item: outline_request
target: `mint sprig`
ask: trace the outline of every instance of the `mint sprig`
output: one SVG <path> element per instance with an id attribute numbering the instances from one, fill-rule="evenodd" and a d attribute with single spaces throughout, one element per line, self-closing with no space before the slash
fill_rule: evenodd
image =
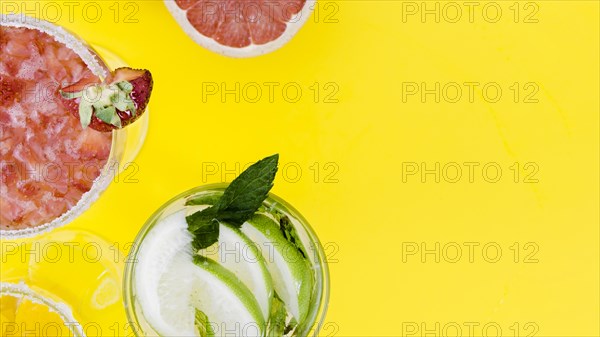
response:
<path id="1" fill-rule="evenodd" d="M 188 229 L 194 236 L 193 245 L 196 250 L 207 248 L 213 244 L 218 240 L 219 232 L 219 221 L 224 221 L 238 228 L 256 212 L 266 198 L 272 186 L 277 170 L 279 155 L 275 154 L 259 161 L 250 166 L 235 179 L 230 184 L 226 189 L 223 194 L 214 205 L 203 210 L 186 217 Z"/>

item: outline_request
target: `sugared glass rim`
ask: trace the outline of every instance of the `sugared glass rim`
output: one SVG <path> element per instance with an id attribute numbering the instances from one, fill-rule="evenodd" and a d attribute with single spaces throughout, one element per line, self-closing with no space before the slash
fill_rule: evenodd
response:
<path id="1" fill-rule="evenodd" d="M 15 284 L 17 283 L 0 282 L 0 296 L 10 296 L 18 298 L 25 298 L 34 303 L 41 304 L 49 308 L 50 311 L 58 314 L 61 319 L 72 333 L 74 337 L 85 337 L 82 326 L 80 324 L 74 317 L 71 309 L 65 304 L 54 301 L 33 290 L 24 283 Z"/>
<path id="2" fill-rule="evenodd" d="M 118 131 L 113 131 L 111 149 L 106 163 L 101 173 L 94 181 L 90 190 L 83 194 L 76 204 L 64 213 L 51 221 L 37 226 L 19 229 L 0 229 L 0 239 L 11 239 L 30 238 L 48 232 L 71 222 L 88 209 L 91 205 L 110 184 L 115 166 L 119 164 L 122 154 L 121 148 L 126 135 Z M 59 26 L 41 19 L 30 17 L 23 14 L 0 14 L 0 26 L 34 29 L 46 33 L 75 52 L 95 75 L 104 79 L 108 74 L 108 67 L 97 53 L 86 43 L 74 34 Z"/>
<path id="3" fill-rule="evenodd" d="M 315 267 L 320 269 L 321 280 L 321 288 L 318 294 L 318 307 L 312 318 L 313 322 L 310 327 L 306 327 L 304 336 L 308 336 L 312 331 L 312 336 L 316 337 L 323 323 L 328 309 L 330 280 L 329 277 L 329 270 L 324 249 L 314 230 L 303 216 L 291 205 L 281 198 L 270 192 L 264 203 L 273 207 L 277 210 L 282 210 L 297 220 L 302 226 L 308 235 L 309 240 L 314 245 L 316 256 L 316 263 Z M 230 184 L 226 183 L 217 183 L 199 186 L 188 190 L 175 196 L 166 202 L 155 211 L 148 219 L 139 231 L 135 238 L 130 252 L 126 261 L 136 261 L 137 255 L 143 241 L 152 229 L 159 222 L 157 221 L 168 208 L 180 201 L 186 200 L 202 192 L 222 192 Z M 136 336 L 144 336 L 142 331 L 137 331 L 141 326 L 135 308 L 135 293 L 133 289 L 134 285 L 133 280 L 135 272 L 135 262 L 126 263 L 123 281 L 123 299 L 128 321 L 133 325 Z"/>

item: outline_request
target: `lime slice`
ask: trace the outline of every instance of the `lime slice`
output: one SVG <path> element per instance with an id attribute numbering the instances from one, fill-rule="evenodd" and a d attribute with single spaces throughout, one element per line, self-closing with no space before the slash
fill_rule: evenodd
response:
<path id="1" fill-rule="evenodd" d="M 185 211 L 180 211 L 165 218 L 152 229 L 143 240 L 137 255 L 137 262 L 135 270 L 136 297 L 140 304 L 145 318 L 160 335 L 169 336 L 196 336 L 194 324 L 194 311 L 191 305 L 192 282 L 190 270 L 193 266 L 191 254 L 191 235 L 187 230 L 187 224 L 185 220 Z"/>
<path id="2" fill-rule="evenodd" d="M 270 275 L 267 270 L 266 265 L 259 248 L 247 237 L 238 230 L 225 224 L 220 224 L 219 233 L 218 245 L 201 251 L 205 256 L 213 259 L 224 267 L 232 272 L 246 285 L 258 301 L 265 321 L 268 320 L 270 309 L 271 300 L 273 295 L 273 287 Z"/>
<path id="3" fill-rule="evenodd" d="M 222 222 L 219 227 L 219 235 L 218 242 L 214 245 L 206 249 L 201 250 L 199 254 L 212 259 L 235 274 L 250 290 L 256 298 L 260 306 L 265 321 L 268 320 L 273 292 L 273 287 L 270 274 L 268 272 L 266 265 L 259 248 L 247 237 L 240 231 Z M 204 203 L 206 199 L 193 199 L 199 203 L 193 206 L 188 206 L 186 214 L 190 215 L 209 206 Z"/>
<path id="4" fill-rule="evenodd" d="M 223 336 L 256 337 L 263 336 L 265 329 L 265 322 L 261 308 L 251 291 L 233 273 L 214 261 L 198 255 L 193 258 L 196 266 L 193 270 L 194 282 L 192 298 L 192 302 L 195 308 L 202 311 L 207 317 L 211 328 L 215 336 Z"/>
<path id="5" fill-rule="evenodd" d="M 274 289 L 296 320 L 300 322 L 306 317 L 308 310 L 310 301 L 312 286 L 312 275 L 309 264 L 297 249 L 288 241 L 285 238 L 280 230 L 279 225 L 275 220 L 265 215 L 258 214 L 254 216 L 242 226 L 241 231 L 247 236 L 261 249 L 263 257 L 266 261 L 267 268 L 272 277 Z"/>

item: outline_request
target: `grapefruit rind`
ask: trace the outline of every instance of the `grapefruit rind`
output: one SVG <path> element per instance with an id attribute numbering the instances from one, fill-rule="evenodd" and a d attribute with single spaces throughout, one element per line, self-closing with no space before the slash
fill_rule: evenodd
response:
<path id="1" fill-rule="evenodd" d="M 187 10 L 180 9 L 175 0 L 164 0 L 166 7 L 174 18 L 187 34 L 193 40 L 198 44 L 207 49 L 225 56 L 240 58 L 260 56 L 274 51 L 280 48 L 291 40 L 310 17 L 317 0 L 307 0 L 301 10 L 295 16 L 299 19 L 286 22 L 286 28 L 282 35 L 272 41 L 262 44 L 251 44 L 248 46 L 240 48 L 230 47 L 219 43 L 212 38 L 201 34 L 189 21 L 187 17 Z"/>

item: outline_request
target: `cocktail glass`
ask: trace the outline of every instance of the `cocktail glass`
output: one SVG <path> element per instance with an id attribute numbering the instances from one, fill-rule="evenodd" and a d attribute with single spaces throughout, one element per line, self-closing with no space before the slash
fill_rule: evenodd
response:
<path id="1" fill-rule="evenodd" d="M 0 256 L 2 256 L 2 268 L 0 268 L 0 276 L 5 290 L 35 289 L 39 294 L 61 304 L 57 307 L 69 317 L 68 323 L 77 321 L 82 334 L 92 336 L 118 336 L 131 334 L 130 328 L 125 324 L 126 317 L 122 301 L 122 276 L 125 258 L 118 245 L 93 232 L 68 226 L 60 228 L 36 237 L 36 240 L 0 240 Z M 22 328 L 9 336 L 20 335 L 19 331 L 37 329 L 36 325 L 44 324 L 33 317 L 29 319 L 31 327 Z M 48 336 L 57 335 L 49 330 Z M 65 336 L 73 336 L 73 334 L 61 334 Z"/>
<path id="2" fill-rule="evenodd" d="M 148 110 L 135 123 L 123 129 L 112 131 L 112 142 L 109 156 L 106 163 L 98 176 L 93 182 L 91 189 L 83 194 L 76 204 L 70 208 L 63 214 L 52 220 L 33 227 L 16 229 L 0 229 L 0 238 L 7 239 L 15 239 L 33 237 L 69 223 L 73 221 L 92 205 L 120 172 L 134 164 L 133 161 L 142 147 L 148 127 Z M 126 65 L 120 58 L 105 48 L 100 47 L 96 48 L 92 47 L 72 33 L 63 28 L 42 20 L 19 14 L 2 14 L 0 18 L 0 25 L 8 27 L 20 27 L 39 30 L 50 35 L 60 43 L 65 45 L 79 55 L 94 75 L 102 79 L 108 75 L 110 69 Z"/>
<path id="3" fill-rule="evenodd" d="M 83 337 L 85 336 L 81 325 L 76 321 L 70 308 L 59 299 L 39 288 L 34 289 L 23 283 L 18 283 L 0 282 L 0 298 L 6 301 L 10 298 L 14 298 L 16 303 L 26 300 L 46 308 L 51 312 L 57 315 L 62 322 L 56 322 L 28 324 L 24 322 L 18 324 L 14 322 L 2 322 L 2 326 L 0 326 L 0 332 L 3 330 L 7 331 L 7 335 L 37 335 L 41 336 L 59 332 L 61 335 L 65 334 L 75 337 Z"/>
<path id="4" fill-rule="evenodd" d="M 271 193 L 263 204 L 268 209 L 273 209 L 289 217 L 300 241 L 307 250 L 307 256 L 313 275 L 314 284 L 311 295 L 310 304 L 307 316 L 289 336 L 316 336 L 324 323 L 329 297 L 329 272 L 325 254 L 322 246 L 314 231 L 303 216 L 287 202 Z M 170 215 L 185 209 L 187 201 L 194 198 L 222 194 L 228 184 L 213 184 L 194 188 L 178 195 L 165 203 L 150 217 L 137 235 L 128 257 L 124 275 L 123 291 L 126 310 L 129 322 L 134 329 L 136 336 L 161 336 L 155 330 L 152 323 L 146 320 L 135 288 L 136 278 L 145 276 L 136 274 L 136 262 L 139 257 L 140 248 L 146 237 L 152 230 L 154 226 Z"/>

